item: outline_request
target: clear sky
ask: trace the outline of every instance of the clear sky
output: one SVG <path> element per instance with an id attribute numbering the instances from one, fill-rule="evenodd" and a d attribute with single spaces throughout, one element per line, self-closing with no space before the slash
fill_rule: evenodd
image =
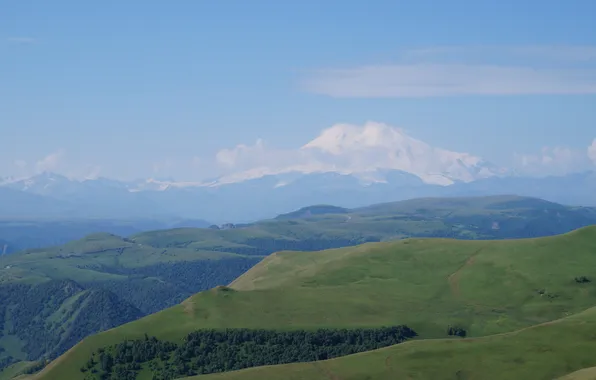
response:
<path id="1" fill-rule="evenodd" d="M 0 6 L 0 175 L 21 175 L 46 169 L 78 176 L 93 174 L 118 178 L 166 176 L 182 179 L 195 179 L 218 174 L 216 152 L 262 139 L 270 149 L 295 150 L 338 122 L 361 125 L 370 120 L 403 128 L 412 136 L 436 146 L 481 156 L 502 166 L 520 165 L 521 160 L 539 162 L 566 160 L 565 166 L 575 166 L 576 159 L 585 164 L 589 146 L 596 137 L 596 0 L 339 1 L 207 0 L 152 1 L 4 0 Z"/>

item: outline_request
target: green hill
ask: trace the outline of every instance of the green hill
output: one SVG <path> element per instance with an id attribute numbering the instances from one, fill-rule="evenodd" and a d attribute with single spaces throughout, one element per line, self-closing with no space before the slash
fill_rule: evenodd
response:
<path id="1" fill-rule="evenodd" d="M 329 205 L 315 205 L 313 206 L 304 207 L 296 211 L 280 215 L 275 218 L 277 220 L 292 219 L 307 218 L 312 216 L 334 214 L 344 214 L 349 212 L 350 210 L 345 208 Z"/>
<path id="2" fill-rule="evenodd" d="M 121 343 L 125 340 L 144 339 L 144 334 L 181 345 L 188 334 L 198 330 L 230 328 L 271 329 L 282 331 L 310 331 L 320 328 L 374 328 L 385 326 L 406 325 L 419 334 L 419 339 L 447 338 L 449 327 L 455 334 L 477 337 L 506 333 L 566 317 L 596 305 L 596 254 L 596 227 L 588 227 L 567 234 L 544 238 L 498 241 L 464 241 L 445 239 L 412 239 L 317 252 L 280 252 L 270 256 L 230 285 L 199 293 L 179 305 L 111 330 L 89 337 L 47 367 L 36 379 L 82 379 L 93 374 L 80 372 L 93 354 Z M 475 352 L 465 344 L 441 340 L 431 354 L 413 353 L 420 368 L 442 354 L 449 358 L 451 346 Z M 138 379 L 151 378 L 149 364 L 144 363 Z M 523 333 L 487 338 L 505 342 L 511 337 L 524 337 L 526 329 Z M 430 347 L 435 341 L 408 343 L 403 347 Z M 493 352 L 495 364 L 508 350 L 498 347 Z M 589 360 L 570 367 L 559 375 L 590 365 Z M 464 363 L 461 371 L 477 371 Z M 550 365 L 555 367 L 556 357 L 549 357 Z M 336 363 L 350 363 L 339 358 Z M 406 350 L 399 345 L 392 349 Z M 434 378 L 429 374 L 420 378 Z"/>
<path id="3" fill-rule="evenodd" d="M 0 380 L 7 380 L 25 378 L 24 372 L 36 365 L 36 363 L 34 362 L 21 361 L 16 363 L 9 366 L 0 372 Z"/>

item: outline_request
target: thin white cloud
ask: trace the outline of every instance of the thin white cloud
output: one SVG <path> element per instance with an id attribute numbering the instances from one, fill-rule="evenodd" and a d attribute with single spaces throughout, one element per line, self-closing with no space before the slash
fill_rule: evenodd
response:
<path id="1" fill-rule="evenodd" d="M 426 97 L 476 95 L 580 94 L 596 94 L 596 47 L 587 46 L 573 47 L 532 46 L 499 48 L 487 47 L 450 47 L 421 49 L 404 52 L 395 64 L 371 65 L 348 68 L 337 68 L 317 70 L 305 78 L 301 84 L 304 89 L 311 92 L 336 97 Z"/>
<path id="2" fill-rule="evenodd" d="M 523 67 L 511 67 L 480 65 L 443 64 L 420 64 L 416 65 L 399 65 L 371 66 L 352 69 L 321 71 L 304 83 L 306 89 L 315 93 L 336 97 L 427 97 L 469 95 L 518 95 L 541 94 L 596 94 L 596 69 L 579 69 L 575 70 L 555 69 L 545 69 L 539 70 Z"/>
<path id="3" fill-rule="evenodd" d="M 65 155 L 64 150 L 60 150 L 55 152 L 48 155 L 42 159 L 36 162 L 35 167 L 36 172 L 55 171 L 59 167 Z"/>
<path id="4" fill-rule="evenodd" d="M 567 147 L 543 147 L 540 153 L 532 154 L 517 154 L 514 156 L 515 160 L 515 168 L 520 174 L 536 176 L 555 175 L 561 175 L 590 169 L 590 148 L 588 148 L 588 155 L 583 149 L 574 149 Z"/>
<path id="5" fill-rule="evenodd" d="M 240 144 L 233 148 L 220 150 L 215 157 L 217 163 L 227 174 L 234 173 L 241 171 L 251 171 L 255 176 L 257 172 L 275 173 L 286 170 L 289 167 L 300 167 L 304 169 L 305 165 L 313 164 L 313 159 L 305 152 L 298 150 L 270 148 L 262 139 L 257 139 L 253 145 Z"/>
<path id="6" fill-rule="evenodd" d="M 260 160 L 260 157 L 265 151 L 264 143 L 262 139 L 257 139 L 254 145 L 250 145 L 240 144 L 231 149 L 223 149 L 217 152 L 216 157 L 216 161 L 221 165 L 228 168 L 234 168 L 241 164 L 246 164 L 246 158 L 250 159 L 251 161 Z"/>
<path id="7" fill-rule="evenodd" d="M 32 44 L 38 41 L 34 38 L 30 37 L 21 36 L 19 37 L 9 37 L 5 39 L 7 43 L 16 44 Z"/>
<path id="8" fill-rule="evenodd" d="M 590 158 L 594 165 L 596 165 L 596 137 L 588 148 L 587 153 L 589 158 Z"/>
<path id="9" fill-rule="evenodd" d="M 404 51 L 401 55 L 402 59 L 408 61 L 435 61 L 444 62 L 447 60 L 464 61 L 489 62 L 497 60 L 506 60 L 510 61 L 515 60 L 531 60 L 535 63 L 583 62 L 596 60 L 596 46 L 540 45 L 528 46 L 443 46 L 415 49 Z"/>

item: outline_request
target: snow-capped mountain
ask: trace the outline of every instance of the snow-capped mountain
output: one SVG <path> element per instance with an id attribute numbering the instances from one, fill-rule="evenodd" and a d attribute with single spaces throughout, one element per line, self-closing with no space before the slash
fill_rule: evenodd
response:
<path id="1" fill-rule="evenodd" d="M 278 160 L 273 156 L 269 162 L 224 176 L 213 182 L 211 186 L 221 185 L 251 180 L 270 175 L 284 175 L 288 173 L 310 174 L 315 173 L 336 173 L 361 177 L 378 178 L 383 182 L 382 171 L 397 171 L 412 174 L 428 184 L 447 186 L 459 182 L 470 182 L 480 179 L 506 175 L 508 171 L 474 155 L 433 147 L 426 143 L 410 136 L 402 130 L 381 123 L 369 122 L 362 126 L 356 126 L 348 124 L 337 124 L 325 130 L 316 138 L 304 145 L 297 151 L 283 152 L 283 160 Z"/>
<path id="2" fill-rule="evenodd" d="M 68 192 L 68 188 L 74 186 L 80 182 L 76 181 L 71 181 L 66 177 L 58 174 L 47 172 L 43 172 L 39 174 L 31 177 L 17 179 L 13 179 L 4 183 L 3 186 L 16 190 L 42 195 L 50 195 L 55 192 Z"/>
<path id="3" fill-rule="evenodd" d="M 470 182 L 476 180 L 505 174 L 506 170 L 499 168 L 479 157 L 464 153 L 455 152 L 444 149 L 433 147 L 426 143 L 411 137 L 402 130 L 379 123 L 370 122 L 361 127 L 345 124 L 339 124 L 323 131 L 320 136 L 303 146 L 300 150 L 307 151 L 312 151 L 319 155 L 326 155 L 335 158 L 335 162 L 351 173 L 366 172 L 372 172 L 385 169 L 402 171 L 418 176 L 427 184 L 449 185 L 455 182 Z"/>
<path id="4" fill-rule="evenodd" d="M 362 127 L 339 124 L 325 130 L 316 138 L 294 151 L 275 152 L 269 156 L 263 151 L 257 152 L 267 160 L 255 161 L 232 152 L 230 156 L 242 163 L 249 162 L 249 166 L 214 179 L 192 182 L 183 182 L 168 178 L 151 178 L 125 182 L 104 178 L 74 180 L 58 174 L 46 172 L 27 178 L 6 178 L 0 181 L 0 206 L 0 215 L 115 217 L 134 218 L 160 216 L 207 219 L 213 222 L 240 222 L 270 217 L 313 204 L 331 204 L 344 207 L 353 207 L 425 196 L 518 194 L 538 197 L 567 204 L 596 205 L 596 173 L 588 172 L 559 177 L 539 178 L 524 178 L 474 155 L 437 148 L 407 135 L 404 131 L 377 123 L 368 123 Z"/>

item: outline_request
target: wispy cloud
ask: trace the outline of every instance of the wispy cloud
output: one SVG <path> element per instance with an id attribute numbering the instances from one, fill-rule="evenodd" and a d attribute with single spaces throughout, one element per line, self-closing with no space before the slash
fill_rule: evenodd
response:
<path id="1" fill-rule="evenodd" d="M 336 97 L 425 97 L 471 95 L 518 95 L 541 94 L 596 94 L 596 47 L 585 46 L 579 47 L 532 47 L 451 47 L 420 49 L 403 52 L 396 64 L 370 65 L 358 67 L 323 69 L 312 72 L 302 81 L 302 87 L 311 92 Z"/>
<path id="2" fill-rule="evenodd" d="M 592 61 L 596 60 L 596 46 L 540 45 L 528 46 L 448 46 L 430 47 L 417 49 L 407 50 L 401 53 L 400 58 L 404 60 L 444 61 L 445 60 L 491 62 L 502 60 L 506 61 L 519 60 L 532 60 L 536 63 L 571 62 L 579 62 Z"/>
<path id="3" fill-rule="evenodd" d="M 62 149 L 52 153 L 48 155 L 40 160 L 36 162 L 35 167 L 36 172 L 53 171 L 57 169 L 63 160 L 65 153 Z"/>
<path id="4" fill-rule="evenodd" d="M 575 149 L 568 147 L 543 147 L 539 153 L 533 154 L 514 154 L 516 170 L 522 174 L 539 176 L 550 175 L 560 175 L 587 170 L 592 168 L 592 161 L 596 165 L 596 139 L 587 149 Z"/>
<path id="5" fill-rule="evenodd" d="M 588 156 L 592 161 L 594 164 L 595 166 L 596 164 L 596 137 L 588 148 Z"/>
<path id="6" fill-rule="evenodd" d="M 8 37 L 4 40 L 9 43 L 14 44 L 32 44 L 38 41 L 36 39 L 31 37 L 20 36 L 18 37 Z"/>

